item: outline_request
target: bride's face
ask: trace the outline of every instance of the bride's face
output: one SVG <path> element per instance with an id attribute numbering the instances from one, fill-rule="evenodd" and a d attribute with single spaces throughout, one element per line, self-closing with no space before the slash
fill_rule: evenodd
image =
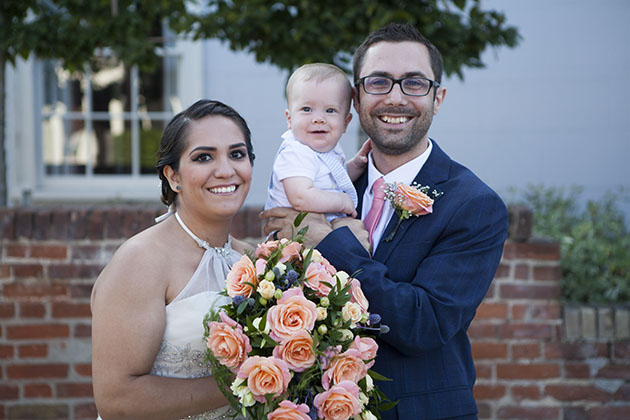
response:
<path id="1" fill-rule="evenodd" d="M 241 208 L 250 188 L 252 171 L 245 138 L 240 128 L 229 118 L 222 116 L 210 116 L 192 122 L 187 137 L 187 145 L 180 158 L 178 172 L 173 176 L 175 183 L 171 182 L 171 187 L 178 192 L 178 208 L 184 207 L 188 210 L 198 212 L 202 216 L 231 217 Z M 179 186 L 180 190 L 175 189 Z"/>

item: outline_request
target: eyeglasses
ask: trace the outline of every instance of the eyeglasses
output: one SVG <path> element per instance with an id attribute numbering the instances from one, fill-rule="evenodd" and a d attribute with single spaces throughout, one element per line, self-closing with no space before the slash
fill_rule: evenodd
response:
<path id="1" fill-rule="evenodd" d="M 440 87 L 439 83 L 430 79 L 421 77 L 408 77 L 399 79 L 395 79 L 387 76 L 367 76 L 359 79 L 355 85 L 356 86 L 362 85 L 366 93 L 377 95 L 385 95 L 391 92 L 395 84 L 399 84 L 402 91 L 405 95 L 412 96 L 423 96 L 427 95 L 433 86 Z"/>

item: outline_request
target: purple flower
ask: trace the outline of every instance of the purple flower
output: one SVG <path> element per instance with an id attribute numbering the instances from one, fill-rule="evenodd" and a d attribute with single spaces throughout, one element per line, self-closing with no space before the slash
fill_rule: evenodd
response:
<path id="1" fill-rule="evenodd" d="M 381 317 L 379 314 L 373 313 L 374 314 L 370 314 L 368 322 L 369 322 L 369 325 L 376 325 L 380 323 L 381 321 Z"/>
<path id="2" fill-rule="evenodd" d="M 238 307 L 245 299 L 243 296 L 239 295 L 238 295 L 233 298 L 233 304 Z"/>
<path id="3" fill-rule="evenodd" d="M 298 275 L 296 271 L 294 270 L 289 270 L 287 273 L 286 278 L 289 284 L 290 285 L 291 285 L 297 281 L 298 277 Z"/>
<path id="4" fill-rule="evenodd" d="M 288 289 L 296 282 L 298 278 L 298 273 L 294 270 L 289 270 L 284 277 L 283 280 L 279 286 L 280 289 L 284 291 Z"/>

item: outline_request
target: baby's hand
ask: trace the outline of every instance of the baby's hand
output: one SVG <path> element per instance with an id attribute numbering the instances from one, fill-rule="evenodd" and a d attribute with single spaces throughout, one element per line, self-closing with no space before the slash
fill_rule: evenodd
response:
<path id="1" fill-rule="evenodd" d="M 354 218 L 358 215 L 357 214 L 354 203 L 352 199 L 348 194 L 344 193 L 342 193 L 343 201 L 342 200 L 343 205 L 343 209 L 342 212 Z"/>

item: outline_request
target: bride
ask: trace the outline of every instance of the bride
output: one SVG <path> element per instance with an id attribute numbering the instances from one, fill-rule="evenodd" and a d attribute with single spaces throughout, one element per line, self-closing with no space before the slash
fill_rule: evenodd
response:
<path id="1" fill-rule="evenodd" d="M 226 273 L 249 245 L 230 237 L 230 229 L 235 215 L 242 205 L 250 188 L 253 158 L 250 131 L 244 119 L 230 107 L 217 101 L 201 100 L 174 117 L 164 130 L 159 152 L 157 168 L 162 184 L 162 201 L 169 206 L 169 211 L 160 222 L 126 241 L 117 251 L 96 281 L 91 297 L 93 389 L 97 408 L 102 418 L 165 419 L 227 419 L 232 413 L 203 359 L 205 347 L 203 340 L 203 316 L 211 307 L 225 303 L 217 292 L 223 288 Z"/>

